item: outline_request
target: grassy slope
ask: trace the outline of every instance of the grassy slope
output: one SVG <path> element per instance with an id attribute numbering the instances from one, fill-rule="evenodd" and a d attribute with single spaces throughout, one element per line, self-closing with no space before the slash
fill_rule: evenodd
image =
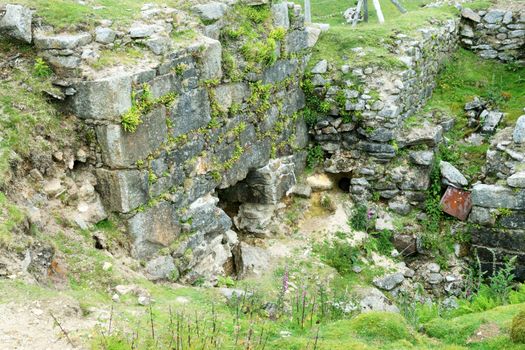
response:
<path id="1" fill-rule="evenodd" d="M 92 25 L 96 20 L 105 19 L 113 20 L 122 23 L 129 23 L 140 16 L 140 10 L 144 4 L 157 4 L 170 6 L 178 8 L 183 8 L 189 5 L 188 1 L 178 0 L 88 0 L 86 5 L 81 5 L 77 0 L 0 0 L 0 4 L 11 3 L 16 3 L 26 5 L 33 9 L 37 10 L 37 15 L 45 19 L 47 23 L 60 28 L 82 24 Z"/>
<path id="2" fill-rule="evenodd" d="M 525 308 L 525 304 L 518 305 L 513 305 L 501 306 L 485 312 L 469 314 L 446 320 L 439 318 L 433 320 L 425 326 L 425 330 L 428 335 L 439 339 L 445 343 L 453 345 L 467 346 L 472 349 L 524 349 L 525 345 L 512 344 L 507 333 L 511 323 L 512 317 Z M 479 343 L 468 344 L 468 340 L 482 324 L 488 323 L 495 323 L 500 329 L 502 333 L 498 336 Z"/>
<path id="3" fill-rule="evenodd" d="M 500 128 L 514 125 L 518 117 L 523 114 L 523 109 L 525 105 L 525 68 L 519 68 L 513 65 L 505 65 L 495 60 L 483 60 L 471 52 L 460 49 L 452 59 L 447 63 L 438 79 L 437 86 L 432 97 L 421 113 L 435 112 L 454 117 L 456 121 L 454 128 L 447 135 L 451 142 L 445 153 L 445 158 L 453 163 L 469 177 L 473 179 L 480 174 L 481 168 L 485 162 L 485 155 L 488 148 L 488 140 L 479 146 L 467 144 L 461 141 L 475 130 L 467 127 L 467 119 L 464 113 L 464 106 L 476 96 L 491 102 L 494 108 L 506 113 L 501 123 Z M 417 115 L 409 119 L 418 119 Z"/>

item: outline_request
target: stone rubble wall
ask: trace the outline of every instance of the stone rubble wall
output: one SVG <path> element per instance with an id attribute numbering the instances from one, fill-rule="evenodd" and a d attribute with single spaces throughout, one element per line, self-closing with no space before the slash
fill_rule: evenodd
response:
<path id="1" fill-rule="evenodd" d="M 320 145 L 328 156 L 323 169 L 330 173 L 351 173 L 351 194 L 357 200 L 370 199 L 373 195 L 389 200 L 391 209 L 406 215 L 413 206 L 419 206 L 423 203 L 429 183 L 429 176 L 434 157 L 434 149 L 441 140 L 444 129 L 451 128 L 451 121 L 447 120 L 440 125 L 423 118 L 415 126 L 405 127 L 405 121 L 423 106 L 432 93 L 441 64 L 457 47 L 458 21 L 450 20 L 438 27 L 419 30 L 420 38 L 414 39 L 399 34 L 396 43 L 396 54 L 405 65 L 404 69 L 390 70 L 378 67 L 370 67 L 352 70 L 350 79 L 335 79 L 341 72 L 347 76 L 348 66 L 323 68 L 321 63 L 313 69 L 312 83 L 315 87 L 314 94 L 323 100 L 330 102 L 330 110 L 310 131 L 316 143 Z"/>
<path id="2" fill-rule="evenodd" d="M 61 78 L 53 83 L 62 90 L 54 95 L 66 110 L 77 116 L 91 131 L 92 152 L 97 161 L 92 163 L 98 182 L 96 188 L 107 210 L 116 213 L 125 220 L 133 240 L 132 256 L 147 261 L 146 270 L 153 276 L 175 279 L 180 275 L 188 282 L 229 272 L 238 241 L 232 220 L 221 207 L 216 190 L 229 188 L 243 181 L 237 188 L 245 188 L 252 195 L 241 198 L 246 205 L 268 203 L 277 208 L 276 204 L 295 182 L 295 176 L 304 169 L 308 137 L 306 125 L 297 112 L 304 107 L 304 95 L 300 86 L 310 51 L 321 31 L 315 26 L 306 27 L 300 6 L 286 2 L 256 1 L 242 4 L 213 2 L 193 6 L 188 13 L 164 6 L 145 5 L 138 20 L 128 28 L 118 28 L 109 21 L 102 21 L 91 33 L 85 29 L 74 33 L 59 32 L 48 26 L 31 26 L 33 11 L 18 5 L 0 13 L 0 34 L 35 45 L 39 53 Z M 240 6 L 267 6 L 271 28 L 278 29 L 274 42 L 262 36 L 261 47 L 275 47 L 274 52 L 262 52 L 269 60 L 250 62 L 242 54 L 242 48 L 224 38 L 237 19 L 229 14 Z M 143 48 L 143 57 L 134 64 L 128 65 L 118 62 L 98 70 L 92 67 L 103 54 L 113 54 L 126 45 Z M 226 71 L 232 56 L 239 66 L 236 75 Z M 251 219 L 239 216 L 237 229 L 243 229 Z M 141 121 L 130 126 L 122 122 L 138 116 Z"/>
<path id="3" fill-rule="evenodd" d="M 493 269 L 503 266 L 506 259 L 517 256 L 515 275 L 521 280 L 525 280 L 525 115 L 518 120 L 516 127 L 503 129 L 495 135 L 487 152 L 486 177 L 485 183 L 473 185 L 472 196 L 473 208 L 468 220 L 471 224 L 472 248 L 478 256 L 484 271 L 491 273 Z"/>
<path id="4" fill-rule="evenodd" d="M 517 61 L 525 65 L 525 11 L 509 11 L 496 9 L 492 9 L 488 11 L 475 11 L 465 8 L 462 12 L 462 17 L 460 33 L 462 46 L 477 53 L 481 57 L 489 59 L 498 59 L 505 62 L 510 62 Z"/>

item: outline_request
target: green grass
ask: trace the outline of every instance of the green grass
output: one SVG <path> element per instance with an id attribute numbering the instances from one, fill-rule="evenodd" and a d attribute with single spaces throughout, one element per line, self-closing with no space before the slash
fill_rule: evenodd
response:
<path id="1" fill-rule="evenodd" d="M 37 132 L 41 135 L 52 135 L 54 140 L 60 145 L 66 138 L 67 129 L 55 109 L 47 100 L 43 91 L 57 91 L 52 87 L 49 75 L 42 78 L 42 68 L 31 49 L 25 46 L 15 46 L 0 40 L 0 57 L 10 57 L 17 53 L 21 53 L 22 64 L 5 72 L 10 79 L 0 79 L 0 134 L 0 187 L 4 185 L 12 176 L 9 170 L 11 162 L 21 158 L 27 158 L 30 154 L 49 149 L 49 143 L 42 138 L 37 138 Z"/>
<path id="2" fill-rule="evenodd" d="M 447 320 L 441 318 L 437 318 L 431 321 L 424 326 L 426 334 L 432 337 L 439 339 L 445 343 L 465 346 L 467 345 L 471 348 L 476 349 L 523 349 L 524 345 L 517 345 L 512 343 L 508 335 L 508 331 L 512 318 L 520 311 L 525 309 L 525 304 L 511 305 L 498 307 L 491 310 L 480 313 L 469 314 Z M 467 341 L 481 325 L 487 323 L 494 323 L 498 325 L 502 334 L 498 337 L 483 342 L 479 344 L 468 344 Z"/>
<path id="3" fill-rule="evenodd" d="M 460 49 L 447 63 L 438 77 L 437 84 L 432 97 L 423 110 L 421 114 L 431 113 L 435 115 L 453 116 L 455 120 L 455 126 L 446 136 L 450 141 L 449 145 L 441 148 L 441 154 L 444 160 L 451 162 L 471 180 L 475 180 L 481 174 L 481 168 L 485 163 L 485 156 L 488 149 L 488 141 L 479 146 L 464 143 L 463 139 L 475 131 L 467 126 L 467 118 L 464 112 L 465 103 L 472 101 L 474 97 L 478 96 L 490 102 L 492 107 L 506 113 L 499 127 L 513 126 L 519 116 L 523 114 L 522 108 L 525 104 L 525 68 L 519 68 L 514 65 L 507 65 L 497 61 L 481 59 L 472 52 Z"/>
<path id="4" fill-rule="evenodd" d="M 512 126 L 522 113 L 525 103 L 525 68 L 504 64 L 498 61 L 481 59 L 472 52 L 461 49 L 448 61 L 438 79 L 437 85 L 432 98 L 426 106 L 425 111 L 437 109 L 448 115 L 456 116 L 456 129 L 462 129 L 465 134 L 471 131 L 466 128 L 466 119 L 464 115 L 464 105 L 472 100 L 475 96 L 479 96 L 489 101 L 496 107 L 507 114 L 503 120 L 503 126 Z"/>
<path id="5" fill-rule="evenodd" d="M 26 246 L 29 241 L 29 237 L 26 237 L 23 232 L 23 224 L 26 217 L 25 213 L 19 208 L 9 202 L 4 193 L 0 192 L 0 249 L 11 249 L 20 250 Z"/>
<path id="6" fill-rule="evenodd" d="M 144 4 L 150 3 L 170 6 L 178 8 L 183 8 L 187 7 L 188 3 L 181 0 L 98 0 L 94 3 L 88 2 L 88 5 L 81 5 L 75 0 L 19 0 L 9 1 L 1 0 L 0 4 L 11 3 L 16 3 L 25 5 L 37 11 L 37 15 L 42 17 L 46 23 L 50 24 L 58 28 L 66 28 L 74 25 L 85 24 L 92 26 L 97 20 L 106 19 L 112 20 L 124 24 L 129 24 L 140 16 L 140 10 Z M 94 5 L 103 7 L 98 9 L 93 9 Z"/>
<path id="7" fill-rule="evenodd" d="M 330 23 L 331 27 L 327 33 L 322 34 L 320 40 L 314 49 L 311 65 L 325 58 L 337 65 L 347 63 L 354 67 L 375 65 L 387 68 L 398 68 L 404 65 L 388 50 L 388 46 L 394 43 L 395 35 L 401 33 L 413 36 L 418 35 L 416 29 L 429 25 L 430 19 L 444 20 L 457 17 L 458 11 L 450 6 L 438 8 L 421 8 L 431 0 L 400 1 L 409 13 L 401 14 L 389 0 L 380 0 L 385 19 L 385 23 L 381 26 L 377 21 L 377 16 L 370 0 L 370 17 L 368 23 L 361 23 L 354 28 L 344 22 L 342 14 L 352 3 L 341 1 L 312 0 L 312 22 Z M 464 5 L 473 8 L 489 7 L 490 1 L 480 0 Z M 350 50 L 357 47 L 365 48 L 366 55 L 361 57 Z"/>

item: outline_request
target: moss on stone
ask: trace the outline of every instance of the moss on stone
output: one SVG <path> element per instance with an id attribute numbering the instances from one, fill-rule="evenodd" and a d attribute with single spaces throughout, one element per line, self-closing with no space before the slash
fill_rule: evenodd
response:
<path id="1" fill-rule="evenodd" d="M 521 311 L 513 318 L 510 330 L 510 336 L 511 340 L 515 343 L 525 343 L 525 311 Z"/>

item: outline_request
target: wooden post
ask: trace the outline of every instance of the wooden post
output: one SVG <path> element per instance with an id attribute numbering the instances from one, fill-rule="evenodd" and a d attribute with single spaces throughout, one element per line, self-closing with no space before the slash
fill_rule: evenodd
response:
<path id="1" fill-rule="evenodd" d="M 353 27 L 355 27 L 359 19 L 360 13 L 361 13 L 361 9 L 364 0 L 359 0 L 356 8 L 356 12 L 355 12 L 353 21 L 352 26 Z"/>
<path id="2" fill-rule="evenodd" d="M 369 17 L 368 8 L 368 0 L 364 0 L 363 4 L 364 10 L 364 22 L 368 23 L 369 18 L 367 17 Z"/>
<path id="3" fill-rule="evenodd" d="M 305 20 L 306 23 L 310 23 L 312 22 L 311 13 L 311 7 L 310 0 L 304 0 L 304 4 Z"/>
<path id="4" fill-rule="evenodd" d="M 391 0 L 391 1 L 402 14 L 403 12 L 403 14 L 407 12 L 407 10 L 400 4 L 398 0 Z"/>
<path id="5" fill-rule="evenodd" d="M 380 25 L 381 24 L 383 24 L 385 20 L 381 9 L 381 4 L 380 6 L 379 0 L 373 0 L 373 4 L 375 8 Z"/>

